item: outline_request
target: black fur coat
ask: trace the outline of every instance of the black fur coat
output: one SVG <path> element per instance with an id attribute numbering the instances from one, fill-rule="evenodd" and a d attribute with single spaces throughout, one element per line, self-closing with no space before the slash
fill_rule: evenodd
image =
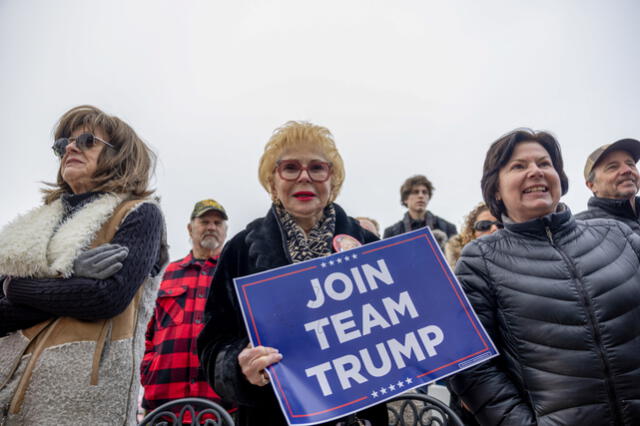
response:
<path id="1" fill-rule="evenodd" d="M 280 224 L 272 207 L 265 217 L 254 221 L 230 240 L 223 249 L 213 280 L 206 308 L 206 325 L 198 339 L 198 352 L 202 367 L 209 382 L 222 399 L 235 403 L 238 407 L 237 425 L 287 425 L 271 385 L 260 387 L 250 384 L 241 372 L 237 359 L 239 353 L 246 347 L 249 342 L 241 312 L 234 289 L 233 279 L 287 265 L 291 263 Z M 347 216 L 343 209 L 334 203 L 336 215 L 335 234 L 349 234 L 364 244 L 378 240 L 373 234 L 361 228 L 356 220 Z M 371 421 L 374 426 L 388 424 L 385 404 L 369 408 L 358 415 Z"/>

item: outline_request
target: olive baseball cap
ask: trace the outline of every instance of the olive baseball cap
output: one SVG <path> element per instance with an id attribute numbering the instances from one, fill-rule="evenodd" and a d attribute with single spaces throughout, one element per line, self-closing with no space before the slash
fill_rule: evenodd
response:
<path id="1" fill-rule="evenodd" d="M 589 176 L 593 169 L 601 158 L 613 151 L 621 150 L 629 153 L 636 163 L 640 158 L 640 141 L 629 138 L 621 139 L 613 143 L 601 146 L 588 156 L 584 169 L 584 175 L 585 181 L 588 181 Z"/>
<path id="2" fill-rule="evenodd" d="M 196 203 L 193 210 L 191 214 L 191 219 L 198 217 L 209 211 L 216 211 L 220 213 L 225 220 L 229 220 L 227 214 L 224 208 L 221 204 L 216 201 L 212 199 L 206 199 Z"/>

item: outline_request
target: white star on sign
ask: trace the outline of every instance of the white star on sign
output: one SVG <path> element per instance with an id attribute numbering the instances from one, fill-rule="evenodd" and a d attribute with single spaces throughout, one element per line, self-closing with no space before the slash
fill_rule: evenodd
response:
<path id="1" fill-rule="evenodd" d="M 353 259 L 356 259 L 358 257 L 357 254 L 353 254 L 351 255 Z"/>
<path id="2" fill-rule="evenodd" d="M 371 393 L 371 395 L 373 398 L 377 398 L 378 396 L 378 392 L 374 391 Z"/>
<path id="3" fill-rule="evenodd" d="M 380 389 L 380 393 L 384 395 L 384 394 L 388 393 L 387 392 L 386 388 L 382 387 Z"/>
<path id="4" fill-rule="evenodd" d="M 329 263 L 331 265 L 335 264 L 334 263 L 333 260 L 330 260 Z"/>
<path id="5" fill-rule="evenodd" d="M 402 388 L 404 385 L 404 383 L 400 380 L 395 384 L 400 388 Z"/>
<path id="6" fill-rule="evenodd" d="M 395 391 L 395 385 L 391 384 L 390 386 L 389 384 L 389 391 Z"/>
<path id="7" fill-rule="evenodd" d="M 407 378 L 405 381 L 407 385 L 412 383 L 412 379 L 411 378 Z"/>
<path id="8" fill-rule="evenodd" d="M 321 265 L 322 268 L 325 268 L 326 266 L 326 262 L 322 262 Z"/>
<path id="9" fill-rule="evenodd" d="M 340 264 L 342 263 L 342 259 L 341 258 L 337 258 L 336 261 L 339 265 Z"/>
<path id="10" fill-rule="evenodd" d="M 345 256 L 344 259 L 345 261 L 349 261 L 350 259 L 350 257 L 349 256 Z"/>

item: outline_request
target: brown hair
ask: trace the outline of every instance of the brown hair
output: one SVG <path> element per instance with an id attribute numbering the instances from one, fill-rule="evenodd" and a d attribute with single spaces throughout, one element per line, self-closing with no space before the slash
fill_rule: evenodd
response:
<path id="1" fill-rule="evenodd" d="M 91 191 L 98 191 L 124 193 L 130 193 L 137 197 L 145 197 L 154 192 L 148 188 L 150 178 L 154 172 L 156 156 L 129 125 L 117 117 L 109 115 L 94 106 L 82 105 L 71 109 L 64 114 L 57 123 L 54 133 L 54 139 L 69 137 L 76 129 L 85 129 L 89 132 L 94 132 L 98 129 L 104 133 L 109 143 L 114 146 L 114 149 L 107 147 L 101 151 L 97 161 L 97 168 L 93 177 L 94 186 Z M 62 194 L 72 192 L 71 187 L 62 179 L 62 162 L 58 170 L 56 183 L 45 183 L 52 188 L 43 189 L 45 203 L 49 204 L 59 198 Z"/>
<path id="2" fill-rule="evenodd" d="M 275 202 L 275 195 L 272 191 L 273 177 L 277 162 L 287 149 L 303 147 L 320 150 L 332 165 L 331 186 L 331 197 L 328 202 L 333 202 L 339 193 L 345 177 L 344 163 L 338 151 L 332 134 L 327 128 L 303 121 L 290 121 L 275 130 L 265 147 L 259 162 L 259 180 L 262 185 L 271 195 Z"/>
<path id="3" fill-rule="evenodd" d="M 402 185 L 400 189 L 401 199 L 401 205 L 407 207 L 406 201 L 410 194 L 414 186 L 418 185 L 426 187 L 430 198 L 432 198 L 435 189 L 433 185 L 430 180 L 423 175 L 415 175 L 406 179 Z"/>
<path id="4" fill-rule="evenodd" d="M 506 214 L 506 209 L 502 200 L 495 199 L 499 188 L 499 170 L 509 162 L 515 148 L 519 143 L 528 142 L 537 142 L 547 151 L 552 161 L 554 168 L 559 176 L 563 196 L 568 190 L 568 179 L 563 169 L 563 161 L 559 144 L 555 138 L 550 133 L 543 131 L 536 131 L 524 128 L 520 128 L 512 131 L 501 137 L 492 144 L 487 152 L 484 163 L 483 170 L 483 175 L 481 181 L 481 187 L 484 200 L 492 214 L 499 220 L 501 220 L 502 214 Z"/>

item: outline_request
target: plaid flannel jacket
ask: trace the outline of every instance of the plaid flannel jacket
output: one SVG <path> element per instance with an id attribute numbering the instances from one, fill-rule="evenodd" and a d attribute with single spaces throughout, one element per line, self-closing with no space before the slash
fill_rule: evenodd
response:
<path id="1" fill-rule="evenodd" d="M 217 258 L 210 258 L 205 261 L 196 260 L 191 253 L 179 261 L 170 263 L 165 272 L 159 291 L 154 314 L 147 328 L 145 353 L 141 366 L 141 380 L 144 390 L 143 408 L 150 410 L 172 400 L 188 397 L 200 397 L 220 403 L 220 399 L 207 382 L 201 369 L 196 349 L 197 337 L 204 326 L 204 312 L 211 282 L 217 262 Z"/>

